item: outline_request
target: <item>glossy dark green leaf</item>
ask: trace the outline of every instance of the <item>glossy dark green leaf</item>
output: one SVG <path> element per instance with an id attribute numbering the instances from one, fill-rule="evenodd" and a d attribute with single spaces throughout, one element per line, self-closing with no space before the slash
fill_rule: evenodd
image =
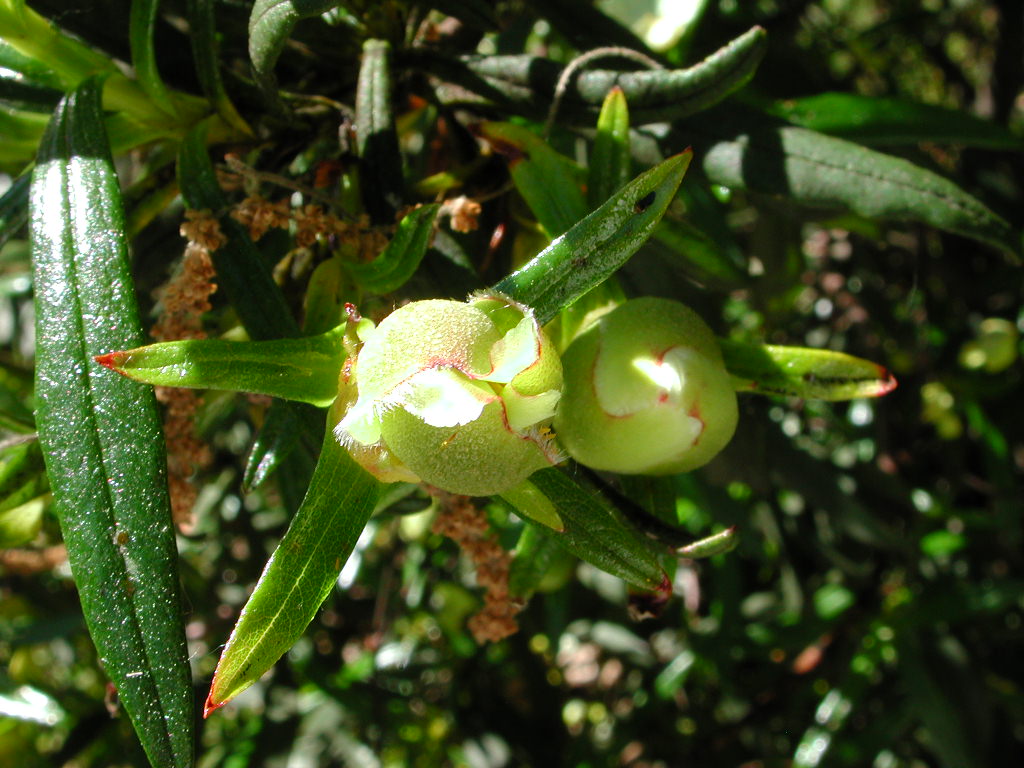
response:
<path id="1" fill-rule="evenodd" d="M 255 0 L 249 18 L 249 53 L 256 79 L 266 95 L 276 103 L 278 99 L 273 69 L 294 27 L 299 20 L 317 16 L 339 4 L 336 0 Z"/>
<path id="2" fill-rule="evenodd" d="M 1024 150 L 1024 139 L 1002 126 L 962 110 L 955 110 L 893 97 L 871 97 L 858 94 L 836 92 L 818 94 L 797 99 L 779 101 L 769 107 L 769 112 L 797 125 L 819 132 L 870 145 L 914 145 L 926 142 L 951 144 L 992 149 Z"/>
<path id="3" fill-rule="evenodd" d="M 738 391 L 836 401 L 885 395 L 898 385 L 891 373 L 876 363 L 832 350 L 782 346 L 745 344 L 722 339 L 720 343 L 726 366 Z"/>
<path id="4" fill-rule="evenodd" d="M 97 357 L 97 362 L 136 381 L 158 386 L 227 390 L 268 395 L 324 407 L 331 404 L 337 395 L 339 372 L 346 356 L 342 343 L 346 326 L 339 326 L 333 330 L 317 336 L 249 342 L 239 342 L 216 339 L 198 339 L 163 342 L 127 350 L 110 352 Z"/>
<path id="5" fill-rule="evenodd" d="M 620 86 L 615 86 L 609 92 L 602 105 L 597 124 L 597 131 L 588 165 L 587 202 L 590 210 L 596 209 L 631 179 L 630 124 L 628 102 Z"/>
<path id="6" fill-rule="evenodd" d="M 557 468 L 548 468 L 534 473 L 530 478 L 501 497 L 532 524 L 545 526 L 545 532 L 553 536 L 568 552 L 637 587 L 666 594 L 672 591 L 668 579 L 649 544 L 641 539 L 637 532 L 621 520 L 615 510 L 593 489 L 586 489 L 564 471 Z M 557 528 L 550 525 L 553 520 L 558 520 Z"/>
<path id="7" fill-rule="evenodd" d="M 511 123 L 486 122 L 477 127 L 477 132 L 491 144 L 494 149 L 505 157 L 516 188 L 551 239 L 564 233 L 586 215 L 588 209 L 578 181 L 567 158 L 554 150 L 548 143 L 527 128 Z"/>
<path id="8" fill-rule="evenodd" d="M 166 485 L 166 463 L 160 419 L 152 389 L 110 373 L 92 360 L 97 353 L 141 344 L 143 336 L 131 278 L 119 188 L 102 125 L 99 84 L 90 79 L 60 103 L 40 149 L 31 189 L 31 233 L 36 307 L 37 368 L 36 373 L 37 425 L 58 514 L 84 614 L 105 671 L 109 675 L 154 767 L 191 765 L 193 744 L 192 693 L 178 583 L 175 543 Z"/>
<path id="9" fill-rule="evenodd" d="M 154 45 L 154 32 L 160 0 L 132 0 L 129 18 L 129 38 L 133 65 L 138 82 L 152 101 L 169 114 L 174 114 L 174 107 L 171 101 L 169 92 L 158 70 Z"/>
<path id="10" fill-rule="evenodd" d="M 314 458 L 324 429 L 323 411 L 311 406 L 279 400 L 275 400 L 267 410 L 264 420 L 250 450 L 243 475 L 243 488 L 247 490 L 258 488 L 297 448 L 308 448 Z"/>
<path id="11" fill-rule="evenodd" d="M 387 41 L 371 39 L 364 42 L 357 87 L 355 124 L 363 200 L 370 215 L 377 223 L 391 223 L 404 198 L 404 184 L 402 162 L 392 104 L 391 46 Z"/>
<path id="12" fill-rule="evenodd" d="M 400 222 L 394 235 L 386 247 L 373 261 L 365 263 L 349 262 L 344 264 L 344 268 L 361 288 L 377 294 L 391 293 L 406 283 L 412 276 L 422 261 L 430 242 L 440 204 L 431 204 L 418 207 L 405 216 Z"/>
<path id="13" fill-rule="evenodd" d="M 338 575 L 374 508 L 382 485 L 358 465 L 328 430 L 325 435 L 321 455 L 305 498 L 282 540 L 268 562 L 234 629 L 220 658 L 205 708 L 207 716 L 261 677 L 299 638 L 333 588 Z"/>
<path id="14" fill-rule="evenodd" d="M 225 122 L 243 133 L 251 134 L 251 129 L 237 111 L 226 92 L 220 72 L 220 63 L 215 10 L 216 0 L 188 0 L 187 9 L 193 58 L 198 79 L 204 93 Z"/>
<path id="15" fill-rule="evenodd" d="M 657 225 L 676 192 L 691 159 L 691 154 L 687 152 L 672 157 L 640 175 L 595 211 L 574 226 L 519 270 L 499 282 L 494 288 L 534 308 L 538 320 L 545 325 L 560 311 L 613 273 L 643 244 Z"/>
<path id="16" fill-rule="evenodd" d="M 270 267 L 255 247 L 244 228 L 226 214 L 228 207 L 206 149 L 207 126 L 202 122 L 193 129 L 182 143 L 178 157 L 178 181 L 183 196 L 189 208 L 211 211 L 219 215 L 221 229 L 227 238 L 227 243 L 212 252 L 211 257 L 217 273 L 218 286 L 228 297 L 250 337 L 260 339 L 299 336 L 299 328 L 278 285 L 274 282 Z"/>
<path id="17" fill-rule="evenodd" d="M 532 594 L 538 587 L 562 549 L 562 545 L 557 541 L 555 533 L 549 530 L 543 525 L 533 525 L 527 524 L 523 528 L 516 546 L 509 574 L 509 593 L 517 597 L 525 598 Z"/>
<path id="18" fill-rule="evenodd" d="M 616 86 L 621 88 L 629 104 L 631 119 L 634 125 L 678 120 L 710 108 L 749 82 L 767 50 L 767 38 L 764 28 L 754 27 L 692 67 L 677 70 L 657 69 L 630 71 L 607 69 L 585 69 L 571 78 L 558 115 L 560 122 L 591 127 L 609 90 Z M 553 60 L 527 55 L 493 56 L 473 55 L 454 62 L 432 58 L 428 66 L 458 86 L 454 88 L 439 87 L 436 92 L 441 101 L 451 105 L 485 105 L 539 118 L 545 117 L 564 66 Z"/>
<path id="19" fill-rule="evenodd" d="M 688 123 L 677 131 L 679 141 L 693 144 L 706 174 L 714 183 L 780 198 L 818 209 L 852 211 L 864 217 L 915 221 L 972 238 L 1015 253 L 1020 253 L 1020 235 L 984 204 L 951 181 L 907 161 L 833 137 L 777 121 L 762 114 L 729 107 Z"/>

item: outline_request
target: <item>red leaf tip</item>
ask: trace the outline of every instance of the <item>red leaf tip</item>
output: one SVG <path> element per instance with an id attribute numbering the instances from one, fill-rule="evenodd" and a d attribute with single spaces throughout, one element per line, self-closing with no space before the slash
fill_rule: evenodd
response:
<path id="1" fill-rule="evenodd" d="M 123 366 L 126 356 L 126 352 L 113 352 L 94 356 L 94 361 L 107 368 L 119 372 Z"/>
<path id="2" fill-rule="evenodd" d="M 203 718 L 206 719 L 215 711 L 224 705 L 227 701 L 220 701 L 218 702 L 214 700 L 212 687 L 203 708 Z"/>

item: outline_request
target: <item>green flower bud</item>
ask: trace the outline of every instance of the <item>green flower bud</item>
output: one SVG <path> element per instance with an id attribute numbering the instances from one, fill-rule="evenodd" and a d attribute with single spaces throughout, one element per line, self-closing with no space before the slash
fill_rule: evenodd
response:
<path id="1" fill-rule="evenodd" d="M 471 495 L 493 495 L 511 488 L 537 470 L 560 460 L 546 426 L 554 414 L 562 387 L 561 360 L 529 309 L 502 296 L 472 296 L 467 304 L 443 299 L 413 302 L 396 310 L 373 329 L 360 334 L 364 342 L 355 360 L 342 375 L 340 398 L 346 403 L 334 433 L 361 465 L 384 481 L 424 481 L 450 492 Z"/>
<path id="2" fill-rule="evenodd" d="M 689 308 L 677 302 L 656 298 L 640 298 L 623 303 L 573 340 L 563 357 L 565 385 L 554 423 L 559 442 L 574 459 L 593 468 L 621 473 L 666 474 L 690 471 L 710 461 L 732 438 L 738 419 L 737 399 L 712 330 Z"/>

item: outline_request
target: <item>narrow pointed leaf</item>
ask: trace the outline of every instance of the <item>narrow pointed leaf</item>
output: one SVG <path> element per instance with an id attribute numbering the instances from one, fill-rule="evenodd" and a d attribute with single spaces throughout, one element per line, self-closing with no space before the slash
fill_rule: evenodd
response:
<path id="1" fill-rule="evenodd" d="M 670 158 L 639 176 L 595 211 L 554 241 L 524 267 L 500 281 L 494 288 L 532 307 L 539 321 L 546 325 L 559 311 L 605 279 L 626 262 L 647 239 L 657 225 L 674 196 L 693 155 L 688 151 Z"/>
<path id="2" fill-rule="evenodd" d="M 704 118 L 689 122 L 677 133 L 681 141 L 693 142 L 708 177 L 715 183 L 785 199 L 819 209 L 848 210 L 869 218 L 916 221 L 984 242 L 1014 253 L 1020 253 L 1020 236 L 1002 218 L 950 180 L 900 158 L 891 156 L 836 138 L 783 123 L 760 113 L 732 108 L 721 108 Z"/>
<path id="3" fill-rule="evenodd" d="M 871 145 L 915 145 L 925 142 L 944 143 L 991 149 L 1024 150 L 1024 139 L 1003 126 L 962 110 L 955 110 L 899 98 L 870 97 L 859 94 L 831 92 L 774 103 L 769 111 L 797 125 L 834 136 Z"/>
<path id="4" fill-rule="evenodd" d="M 226 92 L 220 72 L 220 63 L 215 12 L 215 0 L 188 0 L 187 9 L 193 58 L 198 79 L 204 93 L 225 122 L 241 132 L 250 135 L 253 131 L 237 111 Z"/>
<path id="5" fill-rule="evenodd" d="M 133 67 L 140 85 L 153 102 L 170 115 L 175 113 L 168 89 L 160 75 L 157 65 L 154 44 L 154 32 L 160 0 L 132 0 L 129 18 L 129 37 Z"/>
<path id="6" fill-rule="evenodd" d="M 528 525 L 524 526 L 516 546 L 509 574 L 509 591 L 511 595 L 522 598 L 527 598 L 538 588 L 553 563 L 559 555 L 562 548 L 551 531 L 546 530 L 543 525 Z"/>
<path id="7" fill-rule="evenodd" d="M 215 339 L 202 339 L 162 342 L 124 351 L 110 352 L 97 357 L 97 362 L 134 380 L 157 386 L 216 389 L 262 394 L 323 406 L 330 405 L 337 395 L 339 373 L 345 358 L 342 342 L 345 326 L 340 327 L 319 336 L 251 342 L 238 342 Z"/>
<path id="8" fill-rule="evenodd" d="M 337 577 L 374 508 L 382 485 L 358 465 L 327 429 L 320 458 L 307 493 L 287 532 L 268 562 L 231 635 L 219 661 L 205 708 L 206 715 L 227 702 L 258 679 L 288 650 L 301 635 L 333 588 Z"/>
<path id="9" fill-rule="evenodd" d="M 571 79 L 558 115 L 560 122 L 591 127 L 609 90 L 617 86 L 622 89 L 630 106 L 632 121 L 635 125 L 678 120 L 710 108 L 749 82 L 767 51 L 767 34 L 762 27 L 754 27 L 695 65 L 685 69 L 656 69 L 633 71 L 594 68 L 581 71 Z M 436 92 L 441 101 L 450 105 L 482 105 L 539 118 L 545 117 L 564 66 L 554 60 L 527 55 L 485 56 L 473 55 L 456 62 L 432 57 L 423 64 L 459 87 L 439 86 Z"/>
<path id="10" fill-rule="evenodd" d="M 402 162 L 392 103 L 391 47 L 386 40 L 369 39 L 364 42 L 357 87 L 355 125 L 363 200 L 370 215 L 378 223 L 392 222 L 396 211 L 401 207 L 404 196 L 404 184 Z"/>
<path id="11" fill-rule="evenodd" d="M 534 473 L 530 478 L 509 492 L 502 494 L 502 498 L 520 512 L 532 524 L 546 526 L 545 532 L 551 535 L 569 552 L 634 586 L 647 590 L 669 593 L 671 588 L 666 575 L 649 545 L 630 527 L 621 520 L 598 492 L 584 488 L 565 472 L 556 468 L 548 468 Z M 559 520 L 558 528 L 551 527 L 550 520 Z"/>
<path id="12" fill-rule="evenodd" d="M 277 101 L 276 83 L 273 73 L 273 68 L 298 20 L 319 15 L 338 4 L 337 0 L 255 0 L 249 19 L 249 53 L 258 84 L 271 99 Z"/>
<path id="13" fill-rule="evenodd" d="M 407 214 L 399 224 L 394 236 L 379 256 L 369 263 L 346 263 L 345 267 L 357 284 L 364 289 L 381 295 L 395 291 L 411 278 L 421 262 L 428 248 L 434 229 L 434 223 L 441 205 L 431 204 L 419 207 Z"/>
<path id="14" fill-rule="evenodd" d="M 36 372 L 37 426 L 56 506 L 86 621 L 103 665 L 154 767 L 191 765 L 193 744 L 192 694 L 178 584 L 175 544 L 168 501 L 162 431 L 153 390 L 112 374 L 93 361 L 93 356 L 107 350 L 138 345 L 143 337 L 131 279 L 119 188 L 102 125 L 99 84 L 90 79 L 60 103 L 40 149 L 31 189 L 31 235 L 36 307 L 37 368 Z"/>
<path id="15" fill-rule="evenodd" d="M 506 158 L 511 176 L 516 188 L 550 238 L 560 236 L 587 214 L 588 208 L 569 159 L 557 152 L 545 141 L 527 128 L 511 123 L 486 122 L 477 127 L 477 132 L 489 142 L 495 150 Z"/>
<path id="16" fill-rule="evenodd" d="M 720 532 L 677 549 L 677 554 L 692 559 L 702 559 L 729 552 L 736 548 L 739 542 L 738 532 L 736 526 L 731 526 Z"/>
<path id="17" fill-rule="evenodd" d="M 615 86 L 609 92 L 603 104 L 599 115 L 592 153 L 588 164 L 589 170 L 587 189 L 587 200 L 590 210 L 595 209 L 628 182 L 631 176 L 631 162 L 629 129 L 630 123 L 627 99 L 620 86 Z"/>
<path id="18" fill-rule="evenodd" d="M 725 340 L 720 340 L 724 361 L 738 391 L 836 401 L 884 395 L 894 389 L 897 383 L 891 373 L 878 364 L 843 353 L 828 350 L 797 347 L 746 344 Z"/>
<path id="19" fill-rule="evenodd" d="M 243 489 L 250 490 L 257 488 L 299 447 L 308 448 L 314 459 L 324 428 L 323 411 L 312 407 L 275 400 L 267 410 L 264 420 L 247 458 L 243 479 Z M 311 460 L 309 467 L 314 467 Z"/>

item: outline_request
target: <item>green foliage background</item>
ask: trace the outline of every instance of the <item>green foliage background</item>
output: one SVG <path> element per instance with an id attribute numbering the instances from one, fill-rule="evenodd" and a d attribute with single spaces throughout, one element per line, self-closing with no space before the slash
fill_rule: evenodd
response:
<path id="1" fill-rule="evenodd" d="M 698 537 L 735 524 L 741 541 L 733 553 L 677 564 L 673 599 L 657 618 L 631 622 L 623 582 L 556 552 L 513 638 L 480 648 L 465 628 L 482 595 L 455 544 L 430 532 L 433 504 L 421 490 L 403 486 L 383 499 L 323 609 L 284 662 L 230 705 L 196 724 L 198 767 L 302 765 L 842 766 L 967 768 L 1016 764 L 1024 754 L 1022 508 L 1024 453 L 1019 332 L 1024 326 L 1020 261 L 1002 243 L 1019 248 L 1024 196 L 1024 12 L 1014 0 L 863 0 L 720 2 L 708 2 L 662 59 L 675 67 L 696 62 L 757 23 L 769 31 L 767 54 L 753 81 L 728 104 L 850 139 L 949 177 L 1011 224 L 1006 231 L 987 230 L 987 244 L 921 224 L 844 213 L 750 176 L 728 189 L 701 160 L 737 112 L 701 112 L 674 125 L 661 149 L 696 148 L 671 238 L 654 239 L 619 274 L 627 294 L 672 296 L 694 307 L 724 338 L 831 348 L 877 361 L 895 372 L 900 387 L 884 399 L 834 403 L 741 396 L 741 426 L 728 450 L 706 469 L 661 483 L 607 477 L 619 505 L 643 505 Z M 431 200 L 427 176 L 450 171 L 467 193 L 486 197 L 479 231 L 441 236 L 399 295 L 371 300 L 366 312 L 403 298 L 456 297 L 495 282 L 545 242 L 527 205 L 509 188 L 506 160 L 482 153 L 466 127 L 491 110 L 437 107 L 427 64 L 400 45 L 430 3 L 352 3 L 318 18 L 331 3 L 302 3 L 287 45 L 248 50 L 249 2 L 213 2 L 225 91 L 208 95 L 231 127 L 234 107 L 258 138 L 234 135 L 232 147 L 257 169 L 310 183 L 321 162 L 353 159 L 347 135 L 363 37 L 385 37 L 396 47 L 393 105 L 411 199 Z M 0 567 L 0 761 L 23 766 L 110 766 L 146 764 L 126 717 L 108 714 L 106 684 L 66 565 L 28 575 L 7 558 Z M 264 486 L 242 494 L 244 459 L 266 412 L 240 395 L 208 392 L 196 426 L 215 454 L 201 478 L 195 530 L 177 537 L 195 700 L 199 712 L 222 644 L 306 487 L 320 436 L 303 443 Z M 486 3 L 450 0 L 430 5 L 447 53 L 534 53 L 563 63 L 598 44 L 641 45 L 625 27 L 568 0 Z M 173 195 L 173 135 L 148 149 L 118 156 L 142 310 L 181 252 L 182 202 Z M 0 206 L 4 244 L 0 254 L 0 407 L 9 434 L 32 432 L 32 300 L 28 246 L 17 208 Z M 97 50 L 130 61 L 127 1 L 35 2 L 30 6 Z M 191 3 L 164 2 L 155 25 L 157 68 L 175 91 L 203 94 L 180 22 Z M 297 318 L 310 269 L 281 232 L 258 243 Z M 23 546 L 40 551 L 60 541 L 59 530 L 44 501 L 2 525 L 42 524 Z M 557 120 L 549 143 L 573 159 L 586 157 L 586 130 L 566 112 Z M 521 526 L 499 502 L 486 507 L 505 547 L 514 548 Z M 243 312 L 217 294 L 207 327 L 228 331 Z M 539 131 L 549 104 L 515 119 Z M 0 157 L 12 178 L 26 165 L 13 149 Z M 649 165 L 642 143 L 633 147 L 637 172 Z M 260 85 L 277 89 L 277 103 L 261 97 Z M 5 444 L 5 467 L 19 447 Z"/>

